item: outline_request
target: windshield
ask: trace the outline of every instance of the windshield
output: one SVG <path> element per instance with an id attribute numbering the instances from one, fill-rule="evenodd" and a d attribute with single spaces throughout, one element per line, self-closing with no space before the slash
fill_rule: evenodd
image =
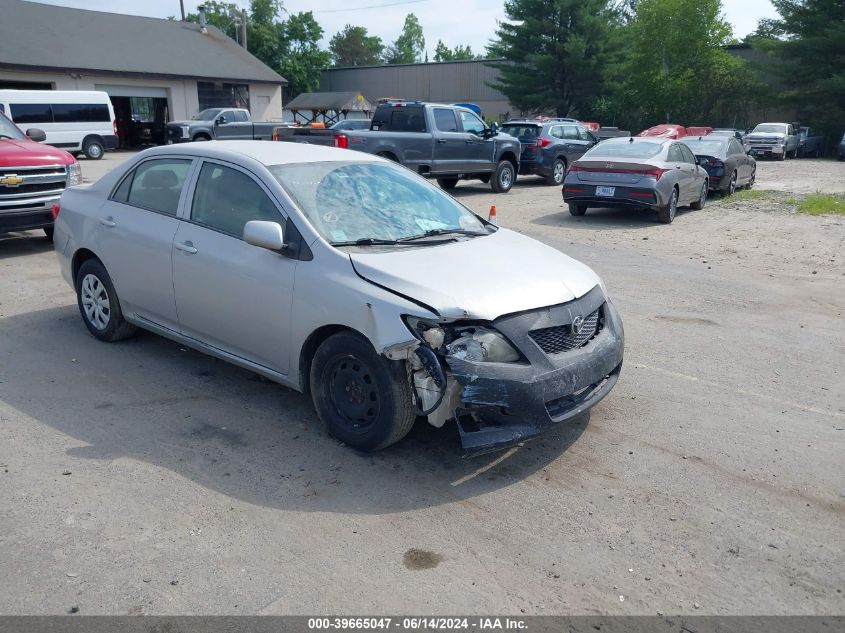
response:
<path id="1" fill-rule="evenodd" d="M 785 134 L 787 126 L 783 124 L 761 124 L 756 126 L 754 130 L 755 133 L 778 133 Z"/>
<path id="2" fill-rule="evenodd" d="M 690 140 L 684 139 L 683 142 L 697 155 L 702 155 L 717 156 L 722 153 L 726 143 L 722 141 L 706 140 Z"/>
<path id="3" fill-rule="evenodd" d="M 201 120 L 205 121 L 214 120 L 223 110 L 219 108 L 212 108 L 203 110 L 193 117 L 193 120 Z"/>
<path id="4" fill-rule="evenodd" d="M 605 141 L 586 153 L 583 157 L 584 159 L 602 156 L 614 157 L 637 158 L 649 158 L 658 155 L 662 148 L 662 144 L 658 143 L 643 141 L 628 141 L 615 143 Z"/>
<path id="5" fill-rule="evenodd" d="M 22 139 L 26 137 L 15 125 L 4 116 L 0 114 L 0 139 L 6 138 L 7 139 Z"/>
<path id="6" fill-rule="evenodd" d="M 332 244 L 354 242 L 360 240 L 400 240 L 423 235 L 429 231 L 438 232 L 452 230 L 485 234 L 489 231 L 479 218 L 441 190 L 399 165 L 372 162 L 356 163 L 343 161 L 277 165 L 268 167 L 270 171 L 303 212 L 316 231 Z"/>
<path id="7" fill-rule="evenodd" d="M 541 128 L 539 126 L 531 125 L 503 125 L 500 130 L 505 133 L 520 139 L 531 138 L 536 138 L 539 134 Z"/>

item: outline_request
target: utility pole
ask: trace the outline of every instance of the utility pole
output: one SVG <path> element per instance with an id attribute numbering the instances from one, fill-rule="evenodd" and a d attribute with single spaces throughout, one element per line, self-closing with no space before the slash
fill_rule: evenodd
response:
<path id="1" fill-rule="evenodd" d="M 180 0 L 181 21 L 185 22 L 186 18 L 184 3 L 184 0 Z"/>
<path id="2" fill-rule="evenodd" d="M 247 13 L 245 9 L 242 9 L 241 16 L 241 40 L 243 48 L 247 50 Z"/>

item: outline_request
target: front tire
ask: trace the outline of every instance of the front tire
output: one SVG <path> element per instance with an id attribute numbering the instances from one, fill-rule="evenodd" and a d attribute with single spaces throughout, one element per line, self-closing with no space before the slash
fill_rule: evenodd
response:
<path id="1" fill-rule="evenodd" d="M 95 259 L 89 259 L 82 264 L 76 276 L 76 284 L 78 305 L 85 325 L 94 337 L 104 342 L 113 342 L 124 339 L 134 334 L 137 328 L 124 319 L 117 294 L 109 275 L 101 262 Z"/>
<path id="2" fill-rule="evenodd" d="M 513 185 L 516 175 L 514 166 L 509 160 L 503 160 L 498 163 L 490 183 L 494 193 L 505 193 L 509 191 Z"/>
<path id="3" fill-rule="evenodd" d="M 43 230 L 48 241 L 53 242 L 54 234 L 54 227 L 52 226 L 47 226 L 49 227 L 44 227 Z"/>
<path id="4" fill-rule="evenodd" d="M 552 168 L 552 171 L 545 179 L 547 185 L 555 185 L 559 186 L 562 185 L 566 174 L 567 165 L 565 160 L 559 158 L 554 161 Z"/>
<path id="5" fill-rule="evenodd" d="M 756 165 L 755 165 L 752 170 L 751 176 L 750 176 L 749 180 L 745 186 L 746 190 L 751 190 L 755 182 L 756 178 Z"/>
<path id="6" fill-rule="evenodd" d="M 315 409 L 331 435 L 348 445 L 360 450 L 374 451 L 398 442 L 409 432 L 416 418 L 416 411 L 406 366 L 402 361 L 390 361 L 377 354 L 367 339 L 350 332 L 341 332 L 330 337 L 320 345 L 313 359 L 310 375 L 310 386 Z"/>
<path id="7" fill-rule="evenodd" d="M 573 203 L 569 203 L 568 206 L 569 211 L 572 216 L 580 217 L 585 215 L 587 211 L 587 207 L 584 205 L 578 205 Z"/>
<path id="8" fill-rule="evenodd" d="M 674 219 L 677 211 L 678 195 L 678 189 L 674 187 L 669 202 L 665 206 L 658 209 L 658 218 L 661 223 L 670 224 Z"/>
<path id="9" fill-rule="evenodd" d="M 438 178 L 437 180 L 438 184 L 442 189 L 447 190 L 451 190 L 455 188 L 458 182 L 458 178 Z"/>
<path id="10" fill-rule="evenodd" d="M 82 149 L 87 158 L 93 160 L 100 160 L 103 156 L 105 150 L 103 144 L 96 140 L 87 140 Z"/>

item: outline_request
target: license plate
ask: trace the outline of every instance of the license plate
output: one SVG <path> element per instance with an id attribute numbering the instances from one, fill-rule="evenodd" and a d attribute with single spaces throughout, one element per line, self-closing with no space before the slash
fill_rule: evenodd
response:
<path id="1" fill-rule="evenodd" d="M 774 153 L 781 153 L 782 151 L 782 147 L 778 146 L 774 146 L 771 148 L 771 152 Z"/>
<path id="2" fill-rule="evenodd" d="M 596 186 L 596 196 L 614 196 L 615 192 L 615 187 L 601 186 Z"/>

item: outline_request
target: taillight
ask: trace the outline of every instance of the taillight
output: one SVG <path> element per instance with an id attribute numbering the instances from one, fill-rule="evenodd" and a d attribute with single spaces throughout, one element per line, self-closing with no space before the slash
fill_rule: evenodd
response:
<path id="1" fill-rule="evenodd" d="M 662 176 L 667 170 L 658 168 L 654 169 L 640 172 L 634 171 L 630 173 L 642 173 L 643 175 L 650 176 L 655 178 L 655 180 L 659 180 Z"/>
<path id="2" fill-rule="evenodd" d="M 52 204 L 51 209 L 51 214 L 54 221 L 56 220 L 59 215 L 61 209 L 59 201 L 56 201 Z"/>
<path id="3" fill-rule="evenodd" d="M 116 137 L 118 133 L 117 121 L 115 120 L 113 120 L 113 133 Z"/>
<path id="4" fill-rule="evenodd" d="M 280 137 L 278 129 L 274 129 L 272 136 L 272 140 L 275 141 L 279 141 Z"/>
<path id="5" fill-rule="evenodd" d="M 337 134 L 334 138 L 334 146 L 337 148 L 348 149 L 348 136 L 345 134 Z"/>
<path id="6" fill-rule="evenodd" d="M 627 169 L 599 168 L 589 168 L 575 165 L 571 165 L 566 173 L 581 172 L 615 173 L 635 174 L 654 178 L 658 181 L 667 170 L 659 168 L 649 169 L 650 170 Z"/>
<path id="7" fill-rule="evenodd" d="M 539 138 L 535 141 L 535 145 L 539 148 L 544 148 L 550 145 L 552 141 L 550 139 L 546 138 Z"/>

